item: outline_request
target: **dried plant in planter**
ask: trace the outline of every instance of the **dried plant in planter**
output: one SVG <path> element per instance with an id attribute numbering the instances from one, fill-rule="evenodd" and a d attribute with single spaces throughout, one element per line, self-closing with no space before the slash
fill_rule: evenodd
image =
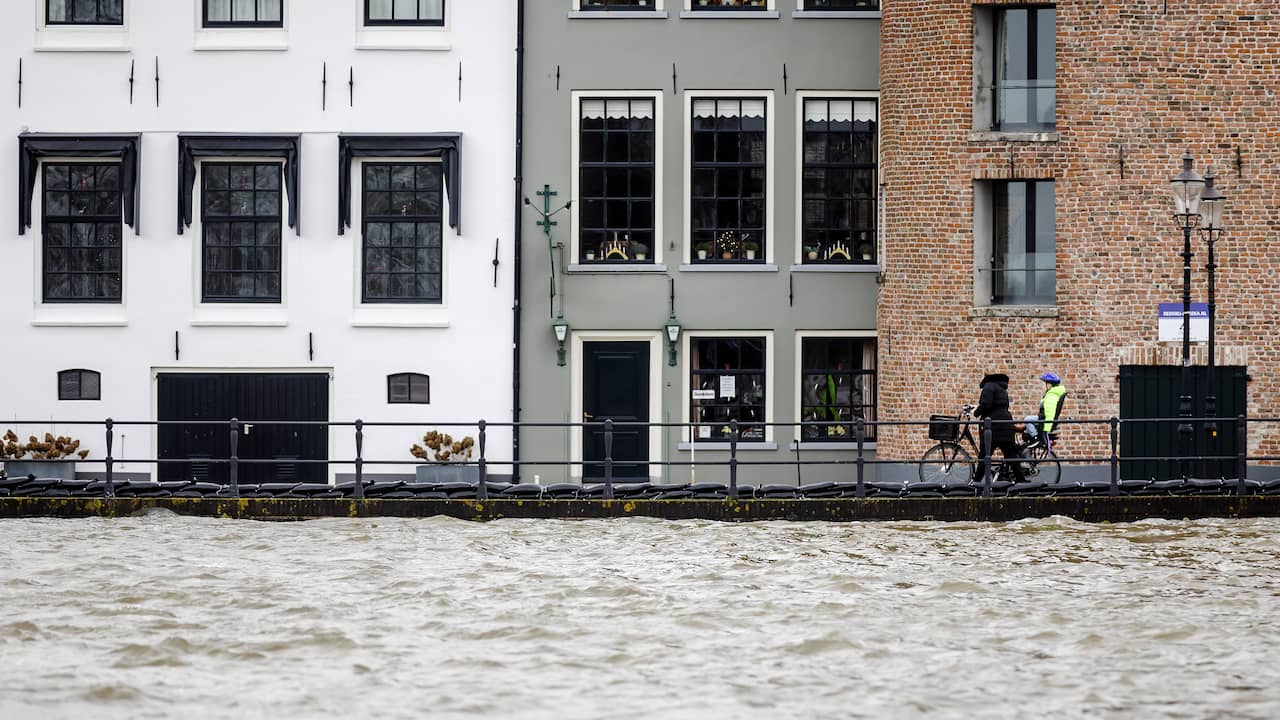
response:
<path id="1" fill-rule="evenodd" d="M 84 460 L 89 454 L 90 450 L 80 450 L 80 440 L 46 433 L 42 440 L 33 435 L 29 437 L 27 443 L 19 443 L 19 438 L 12 430 L 8 430 L 0 440 L 0 460 L 19 460 L 30 454 L 31 460 L 56 460 L 78 458 Z"/>
<path id="2" fill-rule="evenodd" d="M 411 455 L 422 460 L 444 463 L 454 462 L 463 463 L 470 460 L 475 443 L 471 436 L 466 436 L 456 441 L 448 434 L 443 434 L 433 430 L 424 434 L 422 445 L 414 444 L 410 449 Z"/>

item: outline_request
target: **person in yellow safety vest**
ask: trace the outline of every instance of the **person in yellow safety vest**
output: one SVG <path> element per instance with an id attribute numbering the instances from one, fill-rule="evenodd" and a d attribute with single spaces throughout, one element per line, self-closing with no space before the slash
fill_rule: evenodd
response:
<path id="1" fill-rule="evenodd" d="M 1067 392 L 1062 385 L 1059 377 L 1051 372 L 1047 372 L 1038 377 L 1047 384 L 1045 391 L 1040 402 L 1038 418 L 1041 423 L 1042 430 L 1047 435 L 1053 433 L 1056 428 L 1056 422 L 1059 418 Z"/>

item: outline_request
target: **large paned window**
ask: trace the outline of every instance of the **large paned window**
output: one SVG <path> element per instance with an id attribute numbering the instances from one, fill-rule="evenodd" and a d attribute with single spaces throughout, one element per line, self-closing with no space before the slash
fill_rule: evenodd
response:
<path id="1" fill-rule="evenodd" d="M 767 0 L 692 0 L 691 7 L 697 11 L 710 10 L 765 10 L 769 7 Z"/>
<path id="2" fill-rule="evenodd" d="M 580 109 L 579 190 L 579 263 L 619 262 L 652 263 L 655 214 L 655 101 L 650 98 L 583 98 Z"/>
<path id="3" fill-rule="evenodd" d="M 876 342 L 874 338 L 847 337 L 802 337 L 801 342 L 801 419 L 807 423 L 822 423 L 802 426 L 801 439 L 811 442 L 855 442 L 854 423 L 859 417 L 868 422 L 876 421 Z M 866 440 L 875 441 L 874 426 L 866 426 Z"/>
<path id="4" fill-rule="evenodd" d="M 761 442 L 765 437 L 766 407 L 766 337 L 692 337 L 690 341 L 690 373 L 691 403 L 689 416 L 694 426 L 694 440 L 724 442 L 730 438 L 730 420 L 738 420 L 741 440 Z"/>
<path id="5" fill-rule="evenodd" d="M 363 164 L 363 301 L 367 303 L 440 303 L 442 299 L 442 167 L 440 163 L 367 163 Z"/>
<path id="6" fill-rule="evenodd" d="M 43 300 L 48 303 L 119 303 L 122 296 L 122 225 L 120 164 L 58 164 L 46 163 L 43 167 Z"/>
<path id="7" fill-rule="evenodd" d="M 365 0 L 365 26 L 388 26 L 411 25 L 440 26 L 444 24 L 445 0 Z"/>
<path id="8" fill-rule="evenodd" d="M 282 0 L 203 0 L 203 27 L 283 27 Z"/>
<path id="9" fill-rule="evenodd" d="M 804 0 L 803 6 L 805 10 L 817 11 L 836 10 L 879 11 L 879 0 Z"/>
<path id="10" fill-rule="evenodd" d="M 206 163 L 202 167 L 202 224 L 203 270 L 202 297 L 205 302 L 249 302 L 268 303 L 281 301 L 281 166 L 277 164 L 239 163 Z"/>
<path id="11" fill-rule="evenodd" d="M 1052 180 L 996 181 L 991 183 L 992 217 L 992 250 L 990 260 L 991 303 L 999 305 L 1053 305 L 1056 301 L 1055 255 L 1055 185 Z"/>
<path id="12" fill-rule="evenodd" d="M 638 11 L 647 11 L 656 9 L 656 0 L 581 0 L 580 9 L 586 11 L 604 11 L 615 10 Z"/>
<path id="13" fill-rule="evenodd" d="M 123 25 L 123 0 L 44 0 L 46 4 L 46 25 Z"/>
<path id="14" fill-rule="evenodd" d="M 100 400 L 100 374 L 96 371 L 81 369 L 58 371 L 58 400 L 66 401 Z"/>
<path id="15" fill-rule="evenodd" d="M 1005 131 L 1053 129 L 1055 124 L 1055 10 L 1051 6 L 1001 9 L 997 14 L 996 81 L 994 89 L 995 129 Z"/>
<path id="16" fill-rule="evenodd" d="M 871 99 L 805 99 L 803 113 L 803 196 L 802 263 L 874 263 L 876 258 L 877 134 L 877 102 Z"/>
<path id="17" fill-rule="evenodd" d="M 691 135 L 692 156 L 691 179 L 691 229 L 693 262 L 764 262 L 765 238 L 767 151 L 766 100 L 762 98 L 730 99 L 695 98 L 692 102 Z"/>

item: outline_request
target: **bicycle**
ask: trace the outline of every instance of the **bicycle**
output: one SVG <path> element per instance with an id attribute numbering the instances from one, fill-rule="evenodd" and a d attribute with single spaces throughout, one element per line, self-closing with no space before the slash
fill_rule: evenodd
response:
<path id="1" fill-rule="evenodd" d="M 925 452 L 918 467 L 920 481 L 947 484 L 969 484 L 974 482 L 977 466 L 974 458 L 980 455 L 971 427 L 974 423 L 972 417 L 973 405 L 964 405 L 959 416 L 931 415 L 929 426 L 929 438 L 940 441 Z M 1038 480 L 1048 484 L 1055 483 L 1060 476 L 1061 464 L 1052 447 L 1052 439 L 1039 432 L 1032 441 L 1020 440 L 1019 446 L 1024 477 L 1028 480 Z M 993 481 L 1000 479 L 1006 471 L 1005 460 L 993 459 L 992 476 Z M 966 450 L 961 441 L 966 441 L 973 452 Z"/>

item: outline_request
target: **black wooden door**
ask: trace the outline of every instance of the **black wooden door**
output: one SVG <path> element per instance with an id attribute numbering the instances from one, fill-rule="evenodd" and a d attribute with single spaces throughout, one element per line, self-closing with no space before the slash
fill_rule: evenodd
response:
<path id="1" fill-rule="evenodd" d="M 585 342 L 584 347 L 583 390 L 583 421 L 600 422 L 610 419 L 616 422 L 649 422 L 649 342 Z M 635 426 L 623 427 L 615 426 L 613 430 L 612 453 L 615 478 L 648 478 L 649 434 L 647 427 Z M 584 478 L 597 480 L 604 477 L 605 442 L 603 429 L 599 427 L 585 427 L 583 435 L 584 461 Z"/>
<path id="2" fill-rule="evenodd" d="M 226 421 L 234 417 L 243 423 L 237 438 L 237 456 L 242 460 L 273 460 L 269 463 L 250 462 L 239 465 L 239 482 L 247 484 L 265 482 L 328 482 L 325 463 L 299 463 L 295 460 L 327 460 L 327 428 L 318 425 L 264 424 L 260 421 L 327 421 L 329 375 L 314 373 L 173 373 L 158 375 L 158 421 L 218 421 L 218 425 L 161 425 L 158 435 L 159 458 L 187 460 L 191 462 L 161 463 L 159 477 L 166 480 L 198 479 L 221 483 L 230 481 L 227 463 L 206 462 L 210 459 L 227 459 L 230 455 L 230 433 Z"/>
<path id="3" fill-rule="evenodd" d="M 1183 476 L 1183 467 L 1178 459 L 1182 454 L 1177 420 L 1121 424 L 1120 457 L 1165 458 L 1170 459 L 1124 460 L 1121 464 L 1122 477 L 1126 479 L 1168 479 Z M 1181 366 L 1121 366 L 1120 371 L 1120 416 L 1122 420 L 1149 418 L 1177 418 L 1181 388 Z M 1234 456 L 1238 451 L 1236 417 L 1245 413 L 1247 405 L 1247 372 L 1244 366 L 1215 367 L 1215 393 L 1217 400 L 1218 431 L 1216 437 L 1206 431 L 1202 423 L 1194 423 L 1192 456 L 1200 457 Z M 1186 470 L 1194 477 L 1233 478 L 1237 475 L 1235 459 L 1192 461 Z M 1192 415 L 1203 418 L 1208 375 L 1206 366 L 1193 366 L 1191 370 Z"/>

